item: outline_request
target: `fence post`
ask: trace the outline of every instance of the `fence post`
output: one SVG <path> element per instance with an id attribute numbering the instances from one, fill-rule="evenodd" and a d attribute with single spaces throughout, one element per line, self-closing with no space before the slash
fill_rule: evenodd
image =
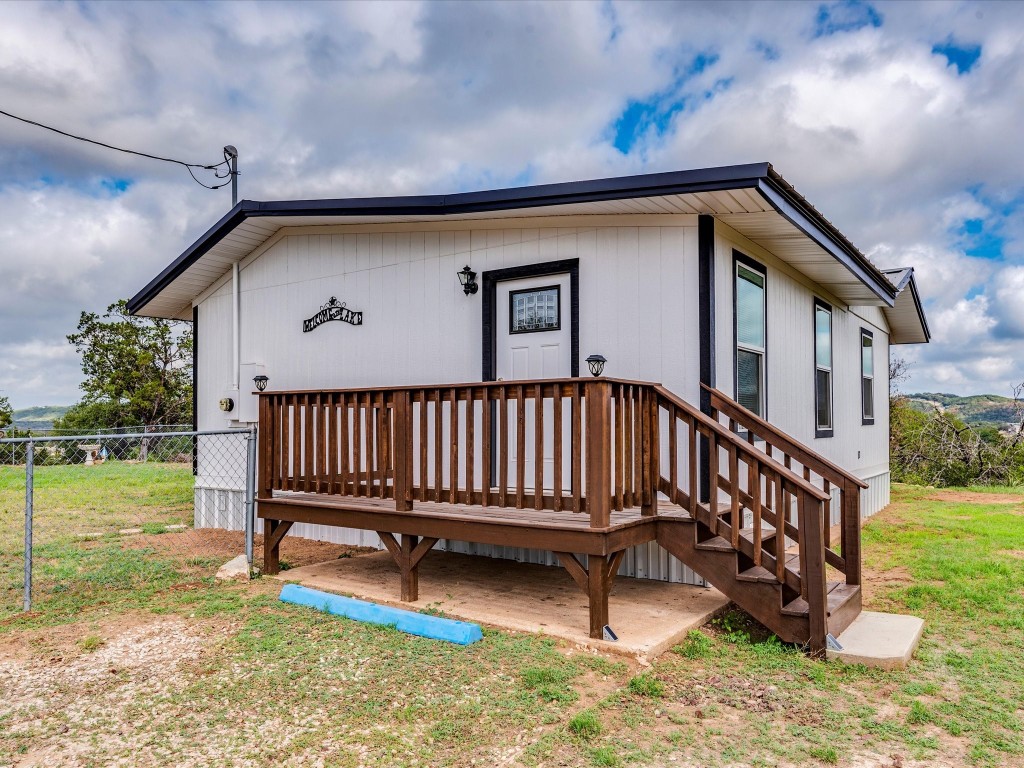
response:
<path id="1" fill-rule="evenodd" d="M 246 474 L 245 503 L 245 554 L 250 570 L 253 564 L 254 535 L 255 523 L 255 508 L 254 503 L 256 483 L 256 462 L 257 428 L 253 425 L 248 434 L 246 440 L 247 451 Z"/>
<path id="2" fill-rule="evenodd" d="M 26 463 L 26 497 L 25 501 L 24 562 L 24 594 L 23 607 L 25 612 L 31 611 L 32 589 L 32 564 L 34 489 L 34 443 L 30 440 L 27 444 Z"/>

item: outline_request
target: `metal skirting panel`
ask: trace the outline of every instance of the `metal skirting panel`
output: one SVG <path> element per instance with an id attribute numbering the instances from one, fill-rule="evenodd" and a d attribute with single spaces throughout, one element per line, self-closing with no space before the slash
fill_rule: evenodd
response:
<path id="1" fill-rule="evenodd" d="M 862 519 L 868 518 L 885 508 L 890 502 L 891 480 L 889 471 L 864 479 L 870 486 L 866 489 L 861 490 L 861 501 Z"/>

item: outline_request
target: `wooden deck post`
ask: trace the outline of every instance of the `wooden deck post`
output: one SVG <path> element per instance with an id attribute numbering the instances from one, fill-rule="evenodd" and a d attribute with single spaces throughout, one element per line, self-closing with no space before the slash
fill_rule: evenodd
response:
<path id="1" fill-rule="evenodd" d="M 601 555 L 589 555 L 588 560 L 588 592 L 590 625 L 589 632 L 591 638 L 598 639 L 603 638 L 603 627 L 609 624 L 609 614 L 608 599 L 611 585 L 606 577 L 608 562 L 608 557 Z"/>
<path id="2" fill-rule="evenodd" d="M 384 531 L 377 531 L 378 535 L 399 568 L 401 579 L 401 601 L 406 602 L 416 602 L 418 598 L 418 564 L 437 542 L 437 538 L 425 537 L 421 539 L 415 535 L 401 534 L 399 543 L 392 533 Z"/>
<path id="3" fill-rule="evenodd" d="M 280 569 L 280 561 L 279 550 L 281 541 L 293 525 L 292 521 L 284 521 L 265 519 L 264 524 L 263 544 L 264 548 L 264 567 L 263 572 L 270 575 L 278 573 Z"/>
<path id="4" fill-rule="evenodd" d="M 809 635 L 809 649 L 812 656 L 819 657 L 824 655 L 826 650 L 826 637 L 828 633 L 828 616 L 824 542 L 821 510 L 822 502 L 802 489 L 797 495 L 800 555 L 801 559 L 801 579 L 808 607 Z"/>
<path id="5" fill-rule="evenodd" d="M 412 466 L 413 436 L 412 413 L 410 394 L 407 390 L 395 392 L 393 406 L 394 432 L 394 454 L 393 458 L 395 507 L 397 511 L 412 511 Z"/>
<path id="6" fill-rule="evenodd" d="M 591 528 L 607 528 L 610 522 L 611 480 L 611 388 L 607 381 L 598 380 L 589 382 L 585 385 L 586 409 L 586 502 Z"/>
<path id="7" fill-rule="evenodd" d="M 861 585 L 861 531 L 860 508 L 860 488 L 850 481 L 845 481 L 841 488 L 841 537 L 842 555 L 846 563 L 845 572 L 847 585 Z"/>
<path id="8" fill-rule="evenodd" d="M 275 438 L 275 427 L 272 421 L 272 410 L 270 404 L 271 395 L 259 395 L 258 429 L 257 436 L 258 443 L 257 480 L 257 499 L 271 498 L 273 489 L 272 466 L 275 459 L 276 444 Z"/>

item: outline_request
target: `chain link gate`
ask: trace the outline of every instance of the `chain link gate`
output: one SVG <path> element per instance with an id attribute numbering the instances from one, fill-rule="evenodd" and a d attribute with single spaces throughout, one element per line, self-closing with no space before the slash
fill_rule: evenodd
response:
<path id="1" fill-rule="evenodd" d="M 44 604 L 73 609 L 77 599 L 100 590 L 128 590 L 166 587 L 208 576 L 226 560 L 244 552 L 251 565 L 253 553 L 256 430 L 235 430 L 78 435 L 0 439 L 0 618 Z"/>

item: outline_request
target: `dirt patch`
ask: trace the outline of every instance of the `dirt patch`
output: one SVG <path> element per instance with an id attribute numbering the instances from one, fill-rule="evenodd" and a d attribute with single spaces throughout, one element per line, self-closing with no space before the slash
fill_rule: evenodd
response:
<path id="1" fill-rule="evenodd" d="M 197 529 L 156 534 L 140 534 L 122 537 L 124 547 L 152 549 L 156 552 L 205 560 L 226 561 L 244 552 L 244 532 L 218 529 Z M 281 544 L 281 560 L 290 567 L 299 567 L 377 551 L 372 548 L 330 543 L 286 535 Z M 254 539 L 254 561 L 257 565 L 263 561 L 263 535 L 256 535 Z"/>
<path id="2" fill-rule="evenodd" d="M 949 490 L 941 492 L 935 495 L 926 497 L 926 500 L 946 503 L 953 502 L 987 505 L 1024 505 L 1024 494 L 1018 493 L 993 493 Z"/>
<path id="3" fill-rule="evenodd" d="M 884 570 L 879 570 L 872 568 L 865 568 L 862 572 L 862 596 L 866 607 L 871 605 L 874 600 L 889 590 L 914 583 L 915 579 L 905 567 L 895 567 Z"/>

